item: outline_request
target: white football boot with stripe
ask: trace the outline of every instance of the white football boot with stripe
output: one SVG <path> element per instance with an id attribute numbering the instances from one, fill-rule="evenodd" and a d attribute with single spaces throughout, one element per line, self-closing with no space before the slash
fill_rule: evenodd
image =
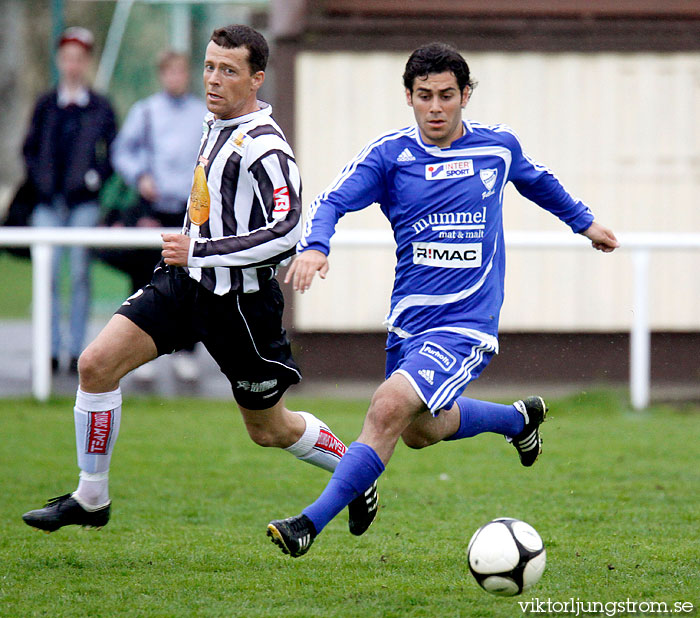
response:
<path id="1" fill-rule="evenodd" d="M 525 424 L 523 431 L 515 437 L 506 437 L 507 441 L 512 443 L 518 452 L 520 459 L 522 465 L 528 467 L 533 465 L 542 451 L 542 439 L 539 428 L 544 421 L 548 410 L 547 406 L 543 398 L 538 396 L 532 396 L 522 400 L 516 401 L 513 405 L 524 416 Z"/>

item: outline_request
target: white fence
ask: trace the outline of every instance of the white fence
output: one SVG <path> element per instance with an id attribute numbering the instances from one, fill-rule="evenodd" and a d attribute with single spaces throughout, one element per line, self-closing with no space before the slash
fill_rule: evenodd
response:
<path id="1" fill-rule="evenodd" d="M 30 246 L 32 251 L 33 285 L 32 319 L 33 331 L 32 354 L 32 390 L 34 397 L 41 401 L 47 400 L 51 392 L 50 342 L 51 290 L 51 248 L 56 245 L 76 245 L 94 247 L 112 247 L 155 248 L 161 245 L 161 233 L 165 231 L 177 232 L 177 229 L 31 228 L 12 228 L 0 228 L 0 246 Z M 700 233 L 618 233 L 622 251 L 632 251 L 634 287 L 633 318 L 630 326 L 630 399 L 634 408 L 640 409 L 649 404 L 650 382 L 649 277 L 651 252 L 700 250 Z M 513 232 L 506 232 L 505 240 L 508 248 L 529 249 L 589 249 L 589 243 L 585 238 L 565 232 Z M 338 231 L 333 240 L 333 247 L 393 247 L 393 238 L 389 232 L 371 230 Z"/>

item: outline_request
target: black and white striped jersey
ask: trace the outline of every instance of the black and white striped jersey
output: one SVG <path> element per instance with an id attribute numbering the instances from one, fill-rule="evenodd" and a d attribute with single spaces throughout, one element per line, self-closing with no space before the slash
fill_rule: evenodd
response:
<path id="1" fill-rule="evenodd" d="M 271 116 L 271 106 L 259 101 L 261 110 L 229 120 L 216 119 L 210 112 L 205 118 L 199 160 L 205 169 L 210 200 L 209 218 L 198 226 L 186 216 L 184 233 L 191 237 L 188 271 L 191 277 L 216 294 L 222 295 L 232 291 L 247 293 L 258 291 L 260 284 L 274 276 L 277 266 L 295 254 L 295 247 L 301 236 L 301 180 L 293 153 L 281 130 Z"/>

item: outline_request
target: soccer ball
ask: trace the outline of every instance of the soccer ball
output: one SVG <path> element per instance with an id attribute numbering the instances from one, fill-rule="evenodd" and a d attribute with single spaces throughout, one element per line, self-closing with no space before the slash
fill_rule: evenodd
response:
<path id="1" fill-rule="evenodd" d="M 514 596 L 527 590 L 538 582 L 545 568 L 546 554 L 542 539 L 533 527 L 522 521 L 510 518 L 499 518 L 486 523 L 475 532 L 467 546 L 469 569 L 479 585 L 485 590 L 493 594 L 504 596 Z"/>

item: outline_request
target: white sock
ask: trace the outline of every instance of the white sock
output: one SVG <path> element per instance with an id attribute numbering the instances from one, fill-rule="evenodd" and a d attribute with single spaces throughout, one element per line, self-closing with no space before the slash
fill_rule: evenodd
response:
<path id="1" fill-rule="evenodd" d="M 303 461 L 322 468 L 332 473 L 346 450 L 345 444 L 333 434 L 331 430 L 321 421 L 309 412 L 294 412 L 303 417 L 306 423 L 305 431 L 299 440 L 294 444 L 284 449 Z"/>
<path id="2" fill-rule="evenodd" d="M 108 488 L 108 472 L 94 473 L 88 473 L 81 470 L 79 483 L 78 487 L 72 495 L 75 499 L 84 509 L 89 511 L 104 507 L 110 503 Z"/>
<path id="3" fill-rule="evenodd" d="M 78 389 L 74 411 L 78 465 L 81 471 L 79 484 L 73 496 L 84 508 L 98 508 L 109 503 L 108 484 L 108 473 L 112 452 L 119 432 L 122 400 L 121 391 L 118 387 L 115 391 L 104 393 L 86 393 Z"/>

